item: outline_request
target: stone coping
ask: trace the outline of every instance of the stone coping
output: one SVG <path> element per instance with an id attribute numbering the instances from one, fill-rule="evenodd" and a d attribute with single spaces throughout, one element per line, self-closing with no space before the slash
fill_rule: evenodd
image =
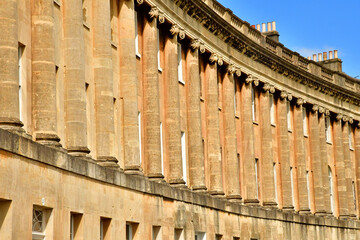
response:
<path id="1" fill-rule="evenodd" d="M 286 212 L 273 208 L 267 208 L 260 206 L 247 206 L 232 202 L 221 198 L 217 198 L 205 193 L 197 193 L 190 190 L 172 187 L 166 183 L 158 183 L 150 180 L 144 176 L 127 174 L 119 170 L 105 167 L 96 164 L 94 160 L 87 160 L 67 154 L 65 149 L 49 147 L 35 142 L 29 139 L 6 130 L 0 129 L 0 149 L 24 157 L 33 161 L 39 162 L 62 170 L 127 189 L 164 198 L 173 201 L 179 201 L 242 216 L 300 224 L 349 229 L 356 229 L 360 230 L 360 223 L 357 219 L 343 220 L 339 220 L 334 217 L 325 217 L 310 215 L 302 215 L 290 212 Z"/>

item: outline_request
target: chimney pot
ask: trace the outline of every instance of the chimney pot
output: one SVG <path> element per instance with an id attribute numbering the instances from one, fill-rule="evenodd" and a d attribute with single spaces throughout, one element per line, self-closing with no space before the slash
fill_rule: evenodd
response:
<path id="1" fill-rule="evenodd" d="M 266 32 L 266 24 L 264 23 L 262 23 L 262 32 Z"/>
<path id="2" fill-rule="evenodd" d="M 256 27 L 257 30 L 260 31 L 261 31 L 260 24 L 257 24 Z"/>
<path id="3" fill-rule="evenodd" d="M 267 25 L 267 30 L 269 31 L 273 30 L 271 28 L 271 22 L 268 22 Z"/>
<path id="4" fill-rule="evenodd" d="M 315 54 L 313 54 L 313 59 L 316 63 L 317 61 L 317 55 Z"/>
<path id="5" fill-rule="evenodd" d="M 327 52 L 323 52 L 323 57 L 325 62 L 327 59 Z"/>
<path id="6" fill-rule="evenodd" d="M 329 59 L 333 59 L 333 51 L 329 51 Z"/>
<path id="7" fill-rule="evenodd" d="M 308 56 L 307 59 L 310 60 L 311 60 L 311 56 Z"/>
<path id="8" fill-rule="evenodd" d="M 338 58 L 338 50 L 334 50 L 334 57 L 335 59 Z"/>
<path id="9" fill-rule="evenodd" d="M 272 31 L 276 31 L 276 22 L 274 20 L 272 23 Z"/>
<path id="10" fill-rule="evenodd" d="M 319 53 L 318 56 L 319 63 L 321 61 L 323 61 L 322 54 L 323 53 Z"/>

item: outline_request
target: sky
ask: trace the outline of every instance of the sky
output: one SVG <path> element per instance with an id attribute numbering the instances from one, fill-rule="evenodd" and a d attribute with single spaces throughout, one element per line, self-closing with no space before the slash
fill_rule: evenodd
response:
<path id="1" fill-rule="evenodd" d="M 339 58 L 343 61 L 342 68 L 343 72 L 353 77 L 360 78 L 360 0 L 258 0 L 218 0 L 221 4 L 230 9 L 241 19 L 248 22 L 252 25 L 276 21 L 276 29 L 280 35 L 280 42 L 293 51 L 295 51 L 306 57 L 316 54 L 333 50 L 338 50 Z"/>

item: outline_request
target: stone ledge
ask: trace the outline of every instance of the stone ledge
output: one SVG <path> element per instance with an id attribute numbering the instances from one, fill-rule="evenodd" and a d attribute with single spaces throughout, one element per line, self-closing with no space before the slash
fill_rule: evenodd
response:
<path id="1" fill-rule="evenodd" d="M 225 199 L 220 199 L 205 193 L 197 193 L 193 192 L 188 189 L 180 189 L 172 187 L 166 183 L 157 183 L 150 180 L 143 176 L 126 174 L 120 171 L 98 165 L 93 161 L 89 161 L 83 158 L 76 158 L 66 153 L 67 150 L 54 148 L 42 145 L 29 139 L 10 132 L 6 130 L 0 129 L 0 149 L 26 158 L 35 161 L 66 171 L 110 184 L 151 195 L 158 196 L 170 200 L 183 202 L 243 216 L 301 224 L 360 230 L 360 222 L 357 220 L 339 220 L 332 217 L 319 217 L 312 215 L 301 215 L 294 213 L 289 213 L 276 209 L 270 209 L 265 207 L 253 206 L 245 206 L 238 203 L 229 202 Z"/>

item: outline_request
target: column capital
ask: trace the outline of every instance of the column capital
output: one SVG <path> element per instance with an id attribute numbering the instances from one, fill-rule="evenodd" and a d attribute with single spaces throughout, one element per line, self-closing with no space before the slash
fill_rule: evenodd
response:
<path id="1" fill-rule="evenodd" d="M 345 115 L 343 115 L 342 121 L 345 122 L 349 122 L 349 117 Z"/>
<path id="2" fill-rule="evenodd" d="M 227 67 L 227 73 L 230 74 L 234 74 L 236 70 L 236 68 L 234 64 L 232 63 L 230 63 Z"/>
<path id="3" fill-rule="evenodd" d="M 248 84 L 252 83 L 253 81 L 254 80 L 252 75 L 248 75 L 246 79 L 245 78 L 245 83 Z"/>
<path id="4" fill-rule="evenodd" d="M 314 112 L 320 111 L 319 110 L 319 105 L 315 104 L 313 105 L 311 110 Z"/>
<path id="5" fill-rule="evenodd" d="M 273 93 L 271 94 L 275 93 L 276 89 L 275 90 L 275 86 L 271 85 L 270 88 L 270 93 Z"/>
<path id="6" fill-rule="evenodd" d="M 242 73 L 241 68 L 236 68 L 235 73 L 237 77 L 240 77 Z"/>
<path id="7" fill-rule="evenodd" d="M 178 25 L 177 24 L 173 24 L 170 29 L 170 33 L 175 36 L 177 35 L 180 39 L 184 39 L 185 37 L 185 33 L 183 29 Z"/>
<path id="8" fill-rule="evenodd" d="M 341 121 L 343 119 L 343 115 L 338 113 L 337 115 L 336 113 L 336 119 L 337 121 Z"/>
<path id="9" fill-rule="evenodd" d="M 293 98 L 292 93 L 288 93 L 287 99 L 289 100 L 287 101 L 292 101 Z"/>
<path id="10" fill-rule="evenodd" d="M 265 92 L 269 92 L 271 87 L 269 83 L 264 83 L 263 87 L 263 91 Z"/>
<path id="11" fill-rule="evenodd" d="M 280 96 L 281 100 L 284 100 L 285 98 L 285 101 L 288 96 L 288 94 L 284 89 L 282 92 L 281 90 Z"/>
<path id="12" fill-rule="evenodd" d="M 349 124 L 353 124 L 354 123 L 354 119 L 351 117 L 349 117 Z"/>
<path id="13" fill-rule="evenodd" d="M 330 116 L 330 110 L 326 109 L 325 110 L 325 114 L 326 116 Z"/>
<path id="14" fill-rule="evenodd" d="M 143 4 L 143 0 L 136 0 L 136 3 L 139 5 Z"/>
<path id="15" fill-rule="evenodd" d="M 359 130 L 360 128 L 360 122 L 357 122 L 356 126 Z"/>
<path id="16" fill-rule="evenodd" d="M 319 110 L 318 108 L 319 114 L 324 114 L 325 112 L 325 108 L 320 106 L 319 105 Z"/>
<path id="17" fill-rule="evenodd" d="M 296 105 L 301 106 L 305 103 L 304 99 L 302 98 L 297 98 Z"/>
<path id="18" fill-rule="evenodd" d="M 201 40 L 197 39 L 193 39 L 193 41 L 192 39 L 190 45 L 193 50 L 195 50 L 199 49 L 200 54 L 201 53 L 205 53 L 205 46 L 203 42 Z"/>
<path id="19" fill-rule="evenodd" d="M 150 9 L 149 14 L 149 15 L 151 19 L 156 18 L 154 19 L 158 18 L 159 22 L 160 23 L 164 23 L 165 21 L 164 13 L 156 6 L 154 6 Z"/>

